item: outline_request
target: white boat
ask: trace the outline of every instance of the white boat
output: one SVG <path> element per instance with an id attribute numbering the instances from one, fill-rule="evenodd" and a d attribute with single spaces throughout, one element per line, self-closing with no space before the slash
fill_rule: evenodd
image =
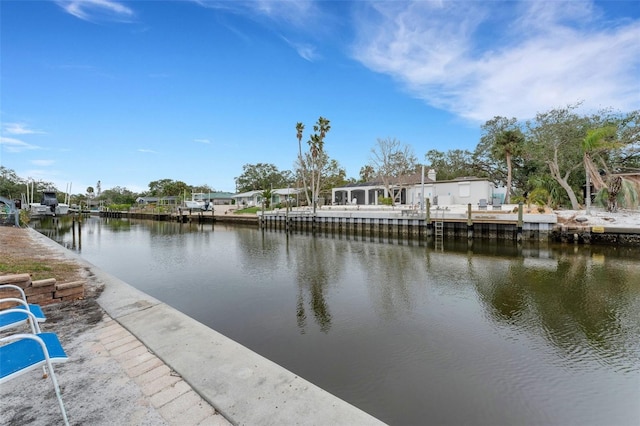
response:
<path id="1" fill-rule="evenodd" d="M 34 194 L 35 190 L 33 181 L 27 183 L 26 188 L 26 194 L 22 193 L 22 201 L 21 203 L 22 209 L 27 211 L 31 217 L 53 216 L 55 212 L 55 206 L 52 208 L 47 197 L 48 191 L 43 192 L 43 199 L 41 203 L 34 202 Z"/>
<path id="2" fill-rule="evenodd" d="M 49 208 L 49 215 L 56 215 L 56 209 L 59 203 L 57 197 L 56 191 L 51 190 L 47 190 L 42 192 L 42 200 L 40 204 Z"/>
<path id="3" fill-rule="evenodd" d="M 185 200 L 184 202 L 187 209 L 198 209 L 205 210 L 206 208 L 206 204 L 203 198 L 204 198 L 205 193 L 193 193 L 192 195 L 192 199 L 190 200 Z"/>
<path id="4" fill-rule="evenodd" d="M 204 202 L 192 200 L 186 200 L 185 203 L 186 208 L 191 209 L 204 209 L 205 207 Z"/>
<path id="5" fill-rule="evenodd" d="M 58 215 L 67 215 L 69 212 L 69 205 L 65 203 L 59 203 L 55 208 L 55 214 Z"/>
<path id="6" fill-rule="evenodd" d="M 65 193 L 65 202 L 63 203 L 58 202 L 56 190 L 47 190 L 42 192 L 42 198 L 41 203 L 30 203 L 30 211 L 32 216 L 61 216 L 69 214 L 69 193 Z M 68 191 L 70 188 L 68 185 Z"/>
<path id="7" fill-rule="evenodd" d="M 64 202 L 60 203 L 58 203 L 55 207 L 55 214 L 58 215 L 66 215 L 73 212 L 73 211 L 70 207 L 70 198 L 71 184 L 70 182 L 67 186 L 64 199 Z"/>
<path id="8" fill-rule="evenodd" d="M 39 216 L 48 216 L 53 215 L 53 213 L 48 205 L 44 205 L 40 203 L 30 203 L 29 206 L 29 210 L 30 216 L 34 217 Z"/>

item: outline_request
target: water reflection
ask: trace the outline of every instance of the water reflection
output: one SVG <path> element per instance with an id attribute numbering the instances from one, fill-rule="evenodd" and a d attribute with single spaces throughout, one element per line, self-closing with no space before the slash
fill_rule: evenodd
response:
<path id="1" fill-rule="evenodd" d="M 296 311 L 297 324 L 300 328 L 301 333 L 305 333 L 308 325 L 305 304 L 310 309 L 321 331 L 326 334 L 331 329 L 331 315 L 326 297 L 331 282 L 335 282 L 335 277 L 344 266 L 343 259 L 335 248 L 328 250 L 318 248 L 317 239 L 311 237 L 306 244 L 298 244 L 292 253 L 298 292 Z"/>
<path id="2" fill-rule="evenodd" d="M 564 246 L 499 242 L 445 240 L 440 248 L 414 240 L 322 233 L 315 236 L 220 225 L 92 219 L 83 224 L 82 256 L 95 264 L 391 424 L 437 423 L 442 424 L 639 424 L 640 416 L 636 407 L 640 394 L 640 252 L 637 248 Z M 50 224 L 41 231 L 66 245 L 71 239 L 69 226 Z"/>
<path id="3" fill-rule="evenodd" d="M 523 328 L 532 333 L 539 333 L 562 352 L 562 360 L 567 361 L 569 367 L 575 367 L 576 354 L 581 354 L 580 361 L 585 361 L 585 357 L 593 357 L 602 365 L 625 369 L 639 369 L 640 353 L 629 349 L 636 346 L 640 331 L 637 304 L 640 287 L 640 272 L 637 267 L 629 268 L 630 264 L 607 262 L 604 256 L 587 252 L 569 254 L 556 251 L 553 257 L 541 262 L 533 263 L 523 259 L 517 262 L 511 262 L 506 274 L 494 276 L 491 280 L 478 281 L 476 286 L 488 314 L 496 321 Z"/>

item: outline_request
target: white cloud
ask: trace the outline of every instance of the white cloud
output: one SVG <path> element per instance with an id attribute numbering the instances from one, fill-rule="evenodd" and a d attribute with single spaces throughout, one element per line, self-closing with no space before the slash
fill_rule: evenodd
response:
<path id="1" fill-rule="evenodd" d="M 45 133 L 45 132 L 28 128 L 25 123 L 4 123 L 3 129 L 6 133 L 15 135 L 36 134 L 41 134 Z"/>
<path id="2" fill-rule="evenodd" d="M 257 0 L 253 2 L 254 6 L 260 13 L 270 17 L 270 18 L 280 20 L 298 25 L 302 25 L 308 16 L 317 10 L 313 2 L 309 0 L 297 1 L 267 0 Z"/>
<path id="3" fill-rule="evenodd" d="M 231 1 L 225 0 L 194 0 L 194 2 L 204 7 L 226 10 L 241 15 L 248 16 L 255 20 L 259 20 L 265 17 L 275 22 L 284 23 L 298 27 L 307 27 L 310 17 L 314 17 L 318 18 L 321 12 L 314 1 L 310 0 L 287 1 L 279 0 L 259 0 L 245 1 L 235 0 Z"/>
<path id="4" fill-rule="evenodd" d="M 299 56 L 306 60 L 310 62 L 317 60 L 321 56 L 317 52 L 316 48 L 312 44 L 296 42 L 291 41 L 285 37 L 282 37 L 287 43 L 289 45 L 295 49 Z"/>
<path id="5" fill-rule="evenodd" d="M 156 151 L 149 149 L 143 149 L 139 148 L 138 150 L 137 148 L 137 152 L 146 153 L 157 153 Z"/>
<path id="6" fill-rule="evenodd" d="M 200 139 L 194 139 L 194 142 L 205 144 L 209 144 L 212 142 L 208 139 L 202 138 Z"/>
<path id="7" fill-rule="evenodd" d="M 37 146 L 29 144 L 25 142 L 18 139 L 5 137 L 0 136 L 0 146 L 8 152 L 15 153 L 22 152 L 28 150 L 36 150 L 41 148 Z"/>
<path id="8" fill-rule="evenodd" d="M 270 0 L 237 1 L 215 0 L 193 0 L 198 4 L 204 7 L 216 8 L 247 17 L 252 20 L 279 33 L 287 33 L 288 37 L 282 36 L 283 40 L 297 52 L 299 56 L 308 61 L 313 61 L 319 58 L 316 47 L 306 42 L 291 40 L 300 38 L 302 34 L 306 34 L 306 38 L 310 37 L 321 38 L 327 36 L 334 24 L 345 17 L 335 18 L 324 12 L 321 6 L 325 2 L 318 2 L 310 0 L 294 1 Z M 246 40 L 247 36 L 234 27 L 227 25 L 227 28 Z M 322 22 L 322 25 L 309 25 L 313 22 Z"/>
<path id="9" fill-rule="evenodd" d="M 122 4 L 112 0 L 58 0 L 57 3 L 61 7 L 68 13 L 80 19 L 91 22 L 98 21 L 106 21 L 131 22 L 135 15 L 132 9 Z"/>
<path id="10" fill-rule="evenodd" d="M 431 105 L 454 113 L 468 119 L 482 122 L 496 115 L 526 119 L 550 109 L 581 101 L 586 109 L 610 107 L 624 111 L 640 108 L 640 21 L 605 22 L 591 2 L 381 2 L 361 13 L 357 26 L 358 38 L 354 46 L 354 56 L 366 66 L 378 72 L 390 75 L 400 82 L 410 93 Z"/>

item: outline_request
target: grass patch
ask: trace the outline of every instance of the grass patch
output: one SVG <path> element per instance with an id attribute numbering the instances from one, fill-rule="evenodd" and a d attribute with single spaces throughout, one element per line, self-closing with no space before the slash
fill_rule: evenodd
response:
<path id="1" fill-rule="evenodd" d="M 262 208 L 260 207 L 248 207 L 250 208 L 246 208 L 238 210 L 235 211 L 234 214 L 255 214 L 260 211 L 262 211 Z M 273 210 L 270 208 L 268 208 L 264 210 L 267 211 Z"/>
<path id="2" fill-rule="evenodd" d="M 19 257 L 5 256 L 0 261 L 0 274 L 19 274 L 26 273 L 30 274 L 33 280 L 38 280 L 51 278 L 55 278 L 59 282 L 65 282 L 70 277 L 77 275 L 78 271 L 78 266 L 74 264 L 63 261 L 52 259 L 44 259 L 42 260 Z"/>
<path id="3" fill-rule="evenodd" d="M 32 280 L 38 280 L 54 278 L 60 283 L 81 280 L 85 275 L 81 264 L 57 255 L 55 250 L 37 243 L 35 239 L 30 237 L 27 229 L 12 227 L 5 227 L 0 232 L 0 275 L 17 274 L 30 274 Z"/>

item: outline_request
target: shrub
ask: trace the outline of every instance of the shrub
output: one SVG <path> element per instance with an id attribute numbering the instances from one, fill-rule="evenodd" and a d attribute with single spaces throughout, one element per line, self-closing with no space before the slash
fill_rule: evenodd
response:
<path id="1" fill-rule="evenodd" d="M 30 222 L 30 218 L 29 211 L 27 210 L 20 210 L 19 215 L 19 222 L 21 226 L 26 226 Z"/>
<path id="2" fill-rule="evenodd" d="M 129 204 L 110 204 L 112 205 L 108 205 L 107 208 L 112 211 L 129 211 L 131 207 L 131 205 Z"/>
<path id="3" fill-rule="evenodd" d="M 544 206 L 549 198 L 549 193 L 546 189 L 542 188 L 537 188 L 530 192 L 527 202 L 535 204 L 538 206 Z"/>

